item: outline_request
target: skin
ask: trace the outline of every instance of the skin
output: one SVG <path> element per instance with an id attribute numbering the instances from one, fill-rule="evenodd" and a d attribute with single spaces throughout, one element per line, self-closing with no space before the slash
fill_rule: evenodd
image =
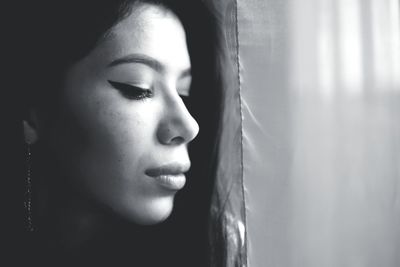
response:
<path id="1" fill-rule="evenodd" d="M 187 48 L 184 29 L 176 16 L 164 7 L 148 4 L 138 4 L 133 9 L 132 13 L 112 28 L 109 34 L 83 59 L 71 67 L 67 72 L 61 98 L 59 119 L 49 125 L 38 123 L 36 127 L 25 125 L 26 138 L 41 140 L 55 157 L 60 167 L 60 172 L 64 173 L 68 180 L 81 194 L 110 209 L 119 215 L 133 222 L 146 225 L 161 222 L 169 216 L 173 208 L 173 200 L 177 191 L 167 188 L 146 174 L 146 170 L 169 164 L 189 166 L 188 145 L 198 134 L 199 126 L 187 110 L 181 97 L 189 94 L 191 81 L 190 72 L 190 59 Z M 129 95 L 112 85 L 109 81 L 131 85 L 151 91 L 151 95 L 145 94 L 140 97 Z"/>

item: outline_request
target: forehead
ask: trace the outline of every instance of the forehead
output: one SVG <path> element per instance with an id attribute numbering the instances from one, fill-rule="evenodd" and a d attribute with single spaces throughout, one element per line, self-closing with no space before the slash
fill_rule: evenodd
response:
<path id="1" fill-rule="evenodd" d="M 125 18 L 111 29 L 110 33 L 104 42 L 100 45 L 103 55 L 107 55 L 111 59 L 133 54 L 143 54 L 153 58 L 172 70 L 180 70 L 190 68 L 190 59 L 187 49 L 185 31 L 178 17 L 171 11 L 165 7 L 152 4 L 146 4 L 142 3 L 134 6 L 131 13 Z"/>

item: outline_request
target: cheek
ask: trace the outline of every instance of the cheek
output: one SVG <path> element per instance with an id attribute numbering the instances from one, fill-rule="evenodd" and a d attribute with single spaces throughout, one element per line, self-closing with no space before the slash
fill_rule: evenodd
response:
<path id="1" fill-rule="evenodd" d="M 90 167 L 92 165 L 97 165 L 97 169 L 103 169 L 102 172 L 124 173 L 124 171 L 141 165 L 141 161 L 146 157 L 146 150 L 152 147 L 153 139 L 155 135 L 156 122 L 154 118 L 145 115 L 145 108 L 138 108 L 132 105 L 128 105 L 122 101 L 112 101 L 112 99 L 106 98 L 95 103 L 84 105 L 78 110 L 81 116 L 77 116 L 76 123 L 79 129 L 85 128 L 81 133 L 83 143 L 79 145 L 79 149 L 81 153 L 78 157 L 82 157 L 83 162 L 88 162 Z"/>
<path id="2" fill-rule="evenodd" d="M 129 199 L 129 203 L 137 203 L 136 211 L 144 200 L 151 192 L 152 188 L 142 176 L 146 167 L 156 149 L 155 145 L 157 124 L 157 113 L 150 103 L 142 102 L 129 102 L 117 94 L 98 90 L 89 96 L 70 97 L 64 104 L 64 112 L 53 135 L 56 136 L 54 149 L 58 155 L 63 169 L 74 186 L 84 193 L 89 194 L 98 201 L 117 210 L 126 205 L 125 200 Z"/>
<path id="3" fill-rule="evenodd" d="M 144 173 L 158 151 L 158 147 L 156 143 L 156 131 L 158 122 L 156 110 L 150 105 L 141 104 L 141 108 L 132 104 L 126 104 L 126 100 L 114 102 L 100 102 L 95 111 L 88 111 L 88 129 L 85 133 L 87 140 L 82 155 L 77 155 L 79 159 L 79 185 L 84 181 L 84 186 L 89 194 L 98 202 L 108 207 L 121 216 L 140 224 L 152 224 L 162 221 L 170 214 L 173 204 L 173 197 L 170 193 L 162 192 Z"/>

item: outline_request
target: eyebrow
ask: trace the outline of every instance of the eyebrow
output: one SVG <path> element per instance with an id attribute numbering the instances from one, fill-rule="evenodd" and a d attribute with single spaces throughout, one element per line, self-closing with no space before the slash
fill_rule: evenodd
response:
<path id="1" fill-rule="evenodd" d="M 157 60 L 149 56 L 142 54 L 130 54 L 119 58 L 117 58 L 107 65 L 107 67 L 113 67 L 118 65 L 125 64 L 136 63 L 143 64 L 155 70 L 156 71 L 161 73 L 165 71 L 165 67 Z M 191 76 L 191 70 L 192 69 L 188 68 L 183 71 L 182 72 L 180 76 L 182 77 Z"/>

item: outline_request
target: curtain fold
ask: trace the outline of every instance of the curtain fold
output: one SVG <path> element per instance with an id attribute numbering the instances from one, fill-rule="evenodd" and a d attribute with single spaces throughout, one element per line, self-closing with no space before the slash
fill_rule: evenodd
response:
<path id="1" fill-rule="evenodd" d="M 400 266 L 400 113 L 400 0 L 235 0 L 211 1 L 220 17 L 225 45 L 221 52 L 221 66 L 224 77 L 224 113 L 221 137 L 218 173 L 213 203 L 211 235 L 215 238 L 215 266 L 240 266 L 259 267 L 278 266 L 315 267 Z"/>

